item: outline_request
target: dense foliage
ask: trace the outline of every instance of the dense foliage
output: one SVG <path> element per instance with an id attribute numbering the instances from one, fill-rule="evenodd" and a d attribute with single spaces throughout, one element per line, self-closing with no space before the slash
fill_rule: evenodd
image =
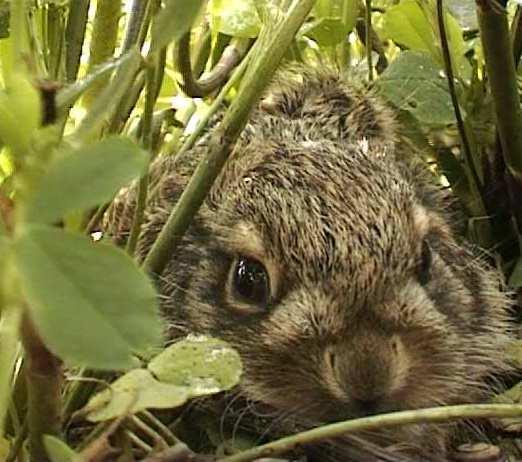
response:
<path id="1" fill-rule="evenodd" d="M 237 353 L 217 339 L 190 337 L 163 350 L 162 326 L 153 285 L 148 275 L 160 272 L 223 165 L 251 110 L 281 62 L 294 61 L 338 67 L 358 80 L 368 81 L 398 112 L 406 133 L 445 185 L 452 188 L 468 218 L 462 232 L 489 252 L 514 291 L 522 285 L 521 241 L 522 211 L 518 197 L 522 190 L 522 138 L 517 66 L 522 50 L 521 7 L 492 0 L 462 1 L 402 0 L 200 0 L 0 0 L 0 216 L 0 314 L 0 460 L 113 461 L 118 450 L 122 461 L 140 460 L 171 446 L 180 453 L 167 460 L 183 460 L 184 448 L 177 438 L 188 433 L 168 416 L 153 415 L 148 409 L 175 409 L 192 398 L 232 388 L 240 378 L 241 366 Z M 140 268 L 133 258 L 147 197 L 148 167 L 154 157 L 187 153 L 215 112 L 225 105 L 228 109 L 218 129 L 224 142 L 211 148 L 208 161 L 199 166 L 165 228 Z M 99 239 L 99 221 L 118 190 L 133 180 L 139 180 L 139 201 L 129 242 L 125 251 Z M 236 447 L 218 441 L 216 423 L 203 418 L 198 423 L 218 453 L 237 452 L 254 444 L 247 438 L 235 438 Z M 492 409 L 490 416 L 521 416 L 520 406 Z M 261 454 L 245 453 L 235 460 L 252 460 Z M 452 417 L 476 415 L 471 407 Z M 518 401 L 517 389 L 504 399 Z M 115 381 L 114 371 L 126 372 Z M 520 355 L 514 345 L 514 361 Z"/>

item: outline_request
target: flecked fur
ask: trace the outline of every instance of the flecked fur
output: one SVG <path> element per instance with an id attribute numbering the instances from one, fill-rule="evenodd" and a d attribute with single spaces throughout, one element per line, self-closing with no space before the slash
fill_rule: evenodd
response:
<path id="1" fill-rule="evenodd" d="M 366 89 L 355 86 L 334 73 L 292 69 L 281 72 L 244 130 L 231 157 L 178 250 L 161 276 L 162 303 L 172 338 L 190 332 L 207 333 L 227 340 L 239 351 L 244 363 L 244 378 L 233 400 L 245 403 L 240 419 L 253 422 L 263 413 L 273 419 L 267 433 L 279 434 L 370 413 L 481 401 L 491 395 L 496 375 L 508 369 L 503 350 L 511 336 L 508 324 L 509 298 L 501 291 L 501 277 L 456 236 L 448 198 L 399 135 L 393 113 Z M 153 167 L 153 190 L 140 243 L 140 254 L 147 252 L 187 180 L 193 165 L 206 151 L 205 140 L 192 150 L 190 160 L 178 164 L 175 172 L 172 159 L 160 159 Z M 359 436 L 375 450 L 413 455 L 416 460 L 437 460 L 444 453 L 454 426 L 414 425 Z M 270 303 L 261 310 L 237 300 L 231 287 L 231 272 L 237 259 L 243 255 L 257 259 L 267 267 L 271 283 Z M 120 243 L 127 236 L 133 204 L 133 192 L 123 191 L 109 214 L 106 227 Z M 319 460 L 373 460 L 368 453 L 363 459 L 354 449 L 356 441 L 347 437 L 312 448 Z M 419 273 L 424 247 L 432 251 L 428 282 L 421 283 Z M 231 418 L 236 418 L 232 406 L 227 407 Z"/>

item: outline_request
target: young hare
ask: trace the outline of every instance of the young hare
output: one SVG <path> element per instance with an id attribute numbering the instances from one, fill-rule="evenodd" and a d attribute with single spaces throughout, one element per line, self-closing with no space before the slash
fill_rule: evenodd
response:
<path id="1" fill-rule="evenodd" d="M 230 158 L 182 242 L 159 279 L 164 315 L 170 322 L 172 338 L 191 333 L 204 333 L 227 340 L 241 355 L 245 368 L 242 382 L 231 399 L 244 404 L 239 418 L 249 425 L 269 426 L 268 434 L 279 435 L 325 423 L 385 412 L 481 401 L 493 394 L 491 377 L 508 369 L 503 351 L 511 335 L 508 323 L 509 300 L 501 291 L 501 277 L 457 237 L 448 208 L 448 197 L 398 134 L 393 113 L 367 90 L 355 88 L 336 74 L 305 70 L 295 74 L 288 70 L 278 75 L 267 96 L 253 113 Z M 372 451 L 406 454 L 417 460 L 440 460 L 455 427 L 421 424 L 339 438 L 310 449 L 318 460 L 375 460 L 358 450 L 362 440 Z M 181 161 L 161 157 L 153 167 L 151 192 L 138 252 L 143 256 L 152 244 L 187 181 L 195 163 L 206 155 L 208 136 Z M 128 234 L 135 199 L 133 189 L 121 193 L 106 220 L 107 231 L 122 243 Z"/>

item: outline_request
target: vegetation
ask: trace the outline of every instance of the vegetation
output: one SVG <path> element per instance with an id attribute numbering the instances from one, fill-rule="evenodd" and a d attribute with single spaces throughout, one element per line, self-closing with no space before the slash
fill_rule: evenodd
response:
<path id="1" fill-rule="evenodd" d="M 148 409 L 175 409 L 194 397 L 231 389 L 240 378 L 241 366 L 238 354 L 220 341 L 208 338 L 189 338 L 164 349 L 155 291 L 148 275 L 160 272 L 217 177 L 248 117 L 277 67 L 284 61 L 330 64 L 350 72 L 357 79 L 368 80 L 398 111 L 409 136 L 445 184 L 453 189 L 469 219 L 463 233 L 490 252 L 514 291 L 522 287 L 522 208 L 518 198 L 522 191 L 522 127 L 518 65 L 522 51 L 521 7 L 494 0 L 459 1 L 421 0 L 131 0 L 0 0 L 0 217 L 0 443 L 0 460 L 18 461 L 186 460 L 194 456 L 178 438 L 187 433 L 171 413 L 153 415 Z M 199 165 L 141 269 L 133 259 L 147 198 L 148 167 L 155 156 L 185 155 L 217 109 L 227 106 L 206 161 Z M 227 461 L 246 461 L 349 431 L 431 420 L 436 421 L 475 417 L 522 417 L 522 404 L 490 404 L 404 412 L 334 424 L 245 451 L 224 442 L 216 450 Z M 118 189 L 139 178 L 139 198 L 131 235 L 125 251 L 98 240 L 99 221 Z M 203 418 L 198 424 L 212 442 L 215 423 Z M 516 387 L 500 401 L 518 403 L 520 394 Z M 513 346 L 513 361 L 522 361 L 518 345 Z M 254 445 L 244 438 L 245 448 Z"/>

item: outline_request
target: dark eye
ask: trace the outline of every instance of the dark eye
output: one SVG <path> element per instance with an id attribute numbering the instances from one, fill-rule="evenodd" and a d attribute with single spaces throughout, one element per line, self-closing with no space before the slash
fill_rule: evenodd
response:
<path id="1" fill-rule="evenodd" d="M 427 284 L 429 282 L 431 275 L 430 273 L 432 260 L 432 254 L 431 249 L 427 241 L 425 239 L 422 244 L 421 256 L 417 272 L 418 279 L 420 284 L 423 285 Z"/>
<path id="2" fill-rule="evenodd" d="M 270 294 L 268 273 L 262 263 L 254 259 L 245 257 L 240 257 L 234 270 L 233 279 L 233 284 L 236 295 L 247 302 L 262 305 L 267 304 Z"/>

